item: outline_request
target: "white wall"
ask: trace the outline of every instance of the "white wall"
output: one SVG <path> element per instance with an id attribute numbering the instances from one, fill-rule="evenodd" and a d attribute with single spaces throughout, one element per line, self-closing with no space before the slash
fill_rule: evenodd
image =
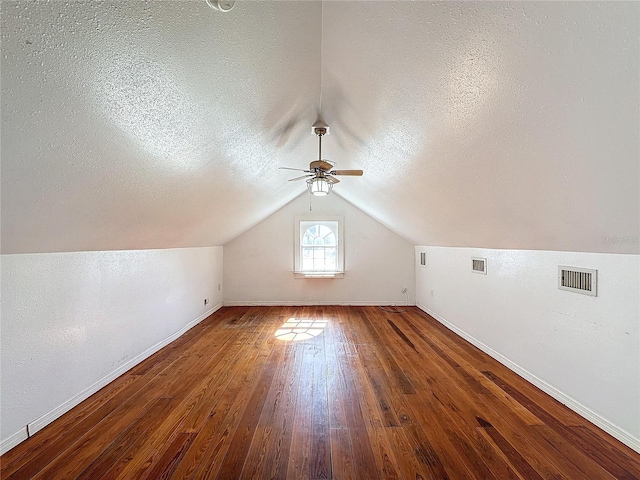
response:
<path id="1" fill-rule="evenodd" d="M 2 304 L 1 321 L 2 329 L 1 426 L 2 450 L 5 451 L 26 438 L 28 424 L 32 434 L 210 314 L 222 304 L 222 291 L 218 291 L 218 284 L 222 282 L 222 247 L 180 249 L 1 255 L 2 273 L 1 284 Z M 204 298 L 210 298 L 209 305 L 204 305 Z"/>
<path id="2" fill-rule="evenodd" d="M 416 303 L 443 323 L 567 405 L 636 450 L 640 451 L 640 255 L 559 252 L 555 251 L 507 250 L 418 246 L 416 250 Z M 598 269 L 598 297 L 593 297 L 557 289 L 557 265 Z M 472 256 L 487 258 L 487 276 L 470 272 Z M 419 266 L 420 252 L 426 252 L 426 267 Z"/>
<path id="3" fill-rule="evenodd" d="M 414 246 L 346 201 L 334 192 L 325 198 L 312 198 L 313 211 L 309 213 L 309 194 L 303 194 L 272 215 L 226 245 L 224 257 L 224 305 L 241 304 L 405 304 L 406 299 L 401 289 L 407 287 L 411 303 L 413 301 L 415 277 L 413 263 Z M 342 215 L 344 219 L 345 243 L 345 276 L 341 279 L 294 279 L 293 271 L 294 255 L 294 216 L 312 213 L 320 215 Z"/>

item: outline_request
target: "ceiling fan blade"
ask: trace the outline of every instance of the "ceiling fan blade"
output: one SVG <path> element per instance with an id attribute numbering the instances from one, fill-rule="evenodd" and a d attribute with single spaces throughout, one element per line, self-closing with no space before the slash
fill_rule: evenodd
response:
<path id="1" fill-rule="evenodd" d="M 284 169 L 289 170 L 300 171 L 304 172 L 311 173 L 310 170 L 306 170 L 297 168 L 285 167 L 279 167 L 279 169 Z"/>
<path id="2" fill-rule="evenodd" d="M 317 160 L 310 163 L 310 169 L 318 168 L 324 171 L 328 172 L 335 164 L 336 163 L 331 163 L 325 160 Z"/>
<path id="3" fill-rule="evenodd" d="M 335 184 L 340 182 L 340 180 L 336 178 L 329 175 L 325 176 L 325 177 L 331 184 Z"/>
<path id="4" fill-rule="evenodd" d="M 306 175 L 290 179 L 287 181 L 295 181 L 315 176 L 312 174 L 308 175 Z"/>
<path id="5" fill-rule="evenodd" d="M 358 176 L 362 176 L 363 174 L 363 170 L 336 170 L 328 172 L 331 175 L 341 175 Z"/>

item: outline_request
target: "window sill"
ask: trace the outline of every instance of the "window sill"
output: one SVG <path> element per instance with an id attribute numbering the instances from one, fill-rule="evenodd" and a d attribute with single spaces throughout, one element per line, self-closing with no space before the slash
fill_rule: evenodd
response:
<path id="1" fill-rule="evenodd" d="M 330 279 L 343 278 L 345 272 L 294 272 L 294 278 L 299 279 Z"/>

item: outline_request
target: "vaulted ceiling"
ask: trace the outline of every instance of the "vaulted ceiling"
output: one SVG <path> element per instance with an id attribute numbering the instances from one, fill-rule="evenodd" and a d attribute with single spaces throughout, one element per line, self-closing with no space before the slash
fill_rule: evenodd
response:
<path id="1" fill-rule="evenodd" d="M 287 182 L 292 173 L 276 169 L 282 165 L 304 168 L 317 156 L 317 140 L 309 131 L 320 112 L 332 130 L 323 143 L 323 157 L 337 162 L 340 168 L 364 168 L 363 178 L 345 178 L 333 191 L 415 244 L 632 253 L 639 253 L 640 195 L 639 2 L 491 2 L 239 1 L 229 13 L 216 12 L 201 1 L 36 2 L 2 0 L 2 251 L 8 253 L 159 248 L 225 244 L 305 191 L 304 182 Z"/>

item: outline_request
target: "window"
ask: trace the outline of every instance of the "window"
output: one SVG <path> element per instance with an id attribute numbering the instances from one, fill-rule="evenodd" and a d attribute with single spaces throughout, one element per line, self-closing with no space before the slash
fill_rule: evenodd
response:
<path id="1" fill-rule="evenodd" d="M 294 272 L 297 278 L 335 278 L 343 276 L 344 271 L 343 250 L 344 252 L 342 217 L 296 217 L 295 258 Z"/>
<path id="2" fill-rule="evenodd" d="M 301 271 L 326 272 L 335 272 L 337 269 L 337 236 L 332 228 L 326 225 L 319 223 L 312 223 L 307 227 L 307 225 L 301 226 L 301 229 L 307 229 L 302 234 L 301 245 L 301 251 L 302 259 Z"/>

